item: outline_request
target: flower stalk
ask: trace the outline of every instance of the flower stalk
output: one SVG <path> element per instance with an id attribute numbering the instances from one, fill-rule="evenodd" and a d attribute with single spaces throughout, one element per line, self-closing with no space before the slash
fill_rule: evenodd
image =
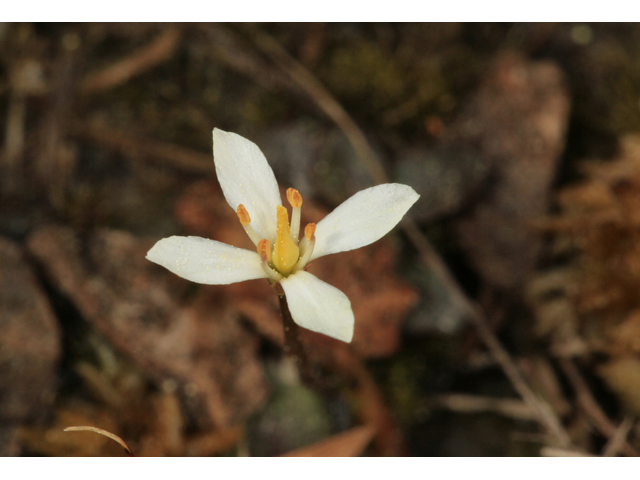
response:
<path id="1" fill-rule="evenodd" d="M 293 319 L 292 315 L 289 308 L 286 296 L 282 287 L 279 283 L 275 283 L 273 286 L 278 296 L 283 322 L 283 326 L 285 343 L 283 349 L 286 355 L 292 359 L 297 368 L 301 380 L 306 384 L 322 391 L 328 389 L 323 380 L 313 369 L 310 363 L 303 343 L 301 339 L 301 329 Z"/>

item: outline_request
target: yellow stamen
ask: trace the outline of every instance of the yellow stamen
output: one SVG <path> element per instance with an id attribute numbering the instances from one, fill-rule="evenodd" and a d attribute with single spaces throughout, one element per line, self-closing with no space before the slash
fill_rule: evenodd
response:
<path id="1" fill-rule="evenodd" d="M 271 261 L 271 251 L 269 241 L 266 239 L 261 239 L 257 246 L 257 251 L 258 255 L 262 258 L 264 257 L 268 263 L 269 262 Z"/>
<path id="2" fill-rule="evenodd" d="M 305 228 L 305 237 L 303 237 L 300 243 L 300 248 L 302 253 L 301 257 L 297 263 L 295 267 L 295 272 L 305 268 L 311 257 L 313 252 L 316 241 L 315 234 L 314 236 L 316 224 L 314 223 L 309 223 Z"/>
<path id="3" fill-rule="evenodd" d="M 240 221 L 243 226 L 249 225 L 251 222 L 250 216 L 243 204 L 240 204 L 237 208 L 237 214 Z"/>
<path id="4" fill-rule="evenodd" d="M 316 223 L 309 223 L 305 228 L 305 237 L 306 237 L 309 242 L 315 233 L 316 227 Z"/>
<path id="5" fill-rule="evenodd" d="M 299 191 L 293 188 L 289 188 L 286 192 L 287 198 L 292 207 L 291 229 L 291 235 L 295 243 L 298 244 L 300 227 L 301 211 L 301 207 L 303 202 Z"/>
<path id="6" fill-rule="evenodd" d="M 273 263 L 280 273 L 286 276 L 290 273 L 297 262 L 299 258 L 299 249 L 295 241 L 291 237 L 288 220 L 288 214 L 285 207 L 277 205 L 277 236 L 273 252 Z"/>
<path id="7" fill-rule="evenodd" d="M 302 204 L 303 203 L 302 198 L 298 190 L 293 188 L 290 188 L 286 190 L 287 199 L 293 208 L 301 208 Z"/>
<path id="8" fill-rule="evenodd" d="M 283 276 L 278 272 L 273 269 L 269 264 L 272 256 L 269 242 L 267 239 L 263 239 L 258 242 L 257 247 L 257 252 L 261 259 L 261 265 L 263 269 L 270 281 L 275 282 L 282 280 Z"/>
<path id="9" fill-rule="evenodd" d="M 260 240 L 261 239 L 250 224 L 251 222 L 250 215 L 242 203 L 237 208 L 237 213 L 239 220 L 247 234 L 256 247 Z"/>

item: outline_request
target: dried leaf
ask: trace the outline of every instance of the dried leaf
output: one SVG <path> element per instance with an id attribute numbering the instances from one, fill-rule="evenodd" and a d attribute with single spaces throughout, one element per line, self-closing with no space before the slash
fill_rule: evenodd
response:
<path id="1" fill-rule="evenodd" d="M 283 455 L 283 457 L 354 457 L 362 454 L 372 439 L 375 431 L 371 425 L 363 425 L 333 436 L 327 439 L 309 446 L 298 449 Z"/>
<path id="2" fill-rule="evenodd" d="M 640 414 L 640 359 L 636 358 L 620 358 L 608 362 L 599 368 L 598 372 L 611 388 L 621 399 L 626 408 L 637 415 Z"/>
<path id="3" fill-rule="evenodd" d="M 266 391 L 261 365 L 257 359 L 258 344 L 229 310 L 204 288 L 186 307 L 179 305 L 180 297 L 192 286 L 144 259 L 151 243 L 138 240 L 127 233 L 107 230 L 99 231 L 82 242 L 68 228 L 48 227 L 35 232 L 29 239 L 30 248 L 43 264 L 50 280 L 75 303 L 85 318 L 119 350 L 126 353 L 139 368 L 161 380 L 172 379 L 184 388 L 194 407 L 202 410 L 199 419 L 203 426 L 212 421 L 217 426 L 230 425 L 252 413 L 263 401 Z"/>
<path id="4" fill-rule="evenodd" d="M 491 172 L 484 191 L 480 193 L 467 214 L 457 221 L 457 230 L 461 245 L 483 278 L 490 284 L 504 289 L 521 288 L 533 273 L 543 244 L 541 238 L 533 233 L 530 222 L 546 214 L 550 189 L 563 148 L 569 110 L 569 97 L 560 68 L 549 62 L 532 62 L 511 54 L 498 59 L 477 93 L 450 132 L 445 142 L 464 148 L 472 148 L 479 161 L 490 165 Z"/>

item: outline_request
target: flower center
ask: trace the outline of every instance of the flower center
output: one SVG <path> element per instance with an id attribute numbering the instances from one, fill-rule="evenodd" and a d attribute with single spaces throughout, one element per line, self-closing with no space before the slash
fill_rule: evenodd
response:
<path id="1" fill-rule="evenodd" d="M 275 267 L 282 275 L 287 276 L 291 273 L 300 256 L 300 250 L 296 242 L 292 237 L 289 226 L 288 213 L 285 207 L 277 205 L 277 236 L 273 251 L 272 260 Z"/>
<path id="2" fill-rule="evenodd" d="M 292 216 L 290 225 L 287 209 L 279 204 L 277 209 L 276 239 L 272 250 L 268 239 L 261 239 L 251 226 L 250 216 L 245 207 L 241 204 L 237 207 L 237 215 L 244 229 L 257 248 L 257 252 L 260 257 L 263 268 L 271 280 L 277 281 L 305 267 L 311 256 L 315 243 L 315 235 L 316 223 L 310 223 L 305 228 L 303 237 L 299 241 L 302 198 L 299 192 L 290 187 L 287 191 L 287 198 L 292 207 Z"/>

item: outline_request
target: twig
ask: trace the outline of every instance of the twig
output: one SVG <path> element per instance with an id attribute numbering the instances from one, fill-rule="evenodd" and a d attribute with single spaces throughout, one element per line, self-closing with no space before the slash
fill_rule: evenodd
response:
<path id="1" fill-rule="evenodd" d="M 40 131 L 39 147 L 36 162 L 36 168 L 42 184 L 46 189 L 51 204 L 60 209 L 64 208 L 66 193 L 72 180 L 76 161 L 75 156 L 65 146 L 63 139 L 73 114 L 76 99 L 77 83 L 78 50 L 68 51 L 63 52 L 60 59 L 56 64 L 54 79 L 51 86 L 50 107 L 45 113 Z"/>
<path id="2" fill-rule="evenodd" d="M 591 457 L 595 456 L 584 452 L 568 449 L 557 448 L 549 447 L 543 447 L 540 452 L 540 455 L 546 457 Z"/>
<path id="3" fill-rule="evenodd" d="M 264 87 L 281 90 L 291 93 L 295 93 L 302 97 L 306 98 L 306 93 L 284 73 L 271 67 L 269 63 L 259 55 L 245 48 L 238 36 L 229 29 L 220 24 L 205 24 L 201 26 L 201 30 L 210 42 L 214 59 L 225 63 L 227 67 L 252 79 Z"/>
<path id="4" fill-rule="evenodd" d="M 131 450 L 125 442 L 118 436 L 112 433 L 102 429 L 94 427 L 88 426 L 73 426 L 67 427 L 62 431 L 68 432 L 73 431 L 88 431 L 100 434 L 109 438 L 115 441 L 123 447 L 126 453 L 130 456 L 135 456 Z"/>
<path id="5" fill-rule="evenodd" d="M 556 439 L 562 447 L 567 447 L 571 445 L 571 441 L 569 436 L 555 413 L 549 406 L 540 399 L 537 396 L 529 386 L 511 357 L 501 344 L 498 339 L 488 326 L 484 317 L 476 310 L 474 314 L 469 317 L 473 322 L 480 336 L 498 362 L 513 386 L 526 403 L 536 410 L 539 419 Z"/>
<path id="6" fill-rule="evenodd" d="M 25 96 L 22 93 L 14 91 L 11 92 L 8 109 L 5 133 L 5 162 L 11 167 L 15 168 L 14 164 L 17 163 L 24 150 L 25 136 L 26 102 Z"/>
<path id="7" fill-rule="evenodd" d="M 611 443 L 618 430 L 601 408 L 590 391 L 584 379 L 572 360 L 568 358 L 558 357 L 559 364 L 576 393 L 578 403 L 588 416 L 600 433 L 606 436 Z M 625 440 L 622 446 L 622 450 L 626 455 L 633 456 L 637 456 L 635 449 Z"/>
<path id="8" fill-rule="evenodd" d="M 513 418 L 520 420 L 538 420 L 538 413 L 521 400 L 506 398 L 495 398 L 483 396 L 462 394 L 447 394 L 435 396 L 431 399 L 434 406 L 461 413 L 473 413 L 490 412 Z"/>
<path id="9" fill-rule="evenodd" d="M 250 32 L 253 36 L 257 46 L 285 71 L 297 84 L 305 90 L 327 116 L 333 120 L 346 136 L 359 157 L 365 165 L 375 183 L 385 183 L 387 177 L 380 163 L 376 160 L 376 156 L 362 131 L 341 105 L 303 65 L 288 54 L 282 46 L 270 36 L 256 28 L 251 28 Z"/>
<path id="10" fill-rule="evenodd" d="M 406 215 L 403 225 L 403 229 L 419 252 L 424 263 L 437 274 L 464 306 L 483 340 L 501 366 L 506 375 L 525 402 L 535 409 L 541 422 L 556 439 L 559 445 L 566 447 L 571 445 L 570 439 L 554 412 L 535 395 L 508 353 L 488 326 L 485 318 L 466 296 L 440 257 L 433 249 L 428 241 L 411 218 Z M 375 182 L 384 183 L 388 181 L 385 171 L 362 131 L 351 117 L 313 75 L 270 36 L 256 28 L 251 28 L 251 33 L 254 37 L 257 46 L 285 71 L 299 85 L 305 90 L 323 112 L 342 130 Z"/>
<path id="11" fill-rule="evenodd" d="M 634 424 L 634 421 L 632 417 L 625 417 L 617 429 L 614 435 L 610 439 L 603 450 L 602 456 L 607 457 L 612 457 L 617 455 L 624 447 L 627 442 L 627 437 Z"/>
<path id="12" fill-rule="evenodd" d="M 148 138 L 105 127 L 91 127 L 78 124 L 74 126 L 71 135 L 91 141 L 106 148 L 115 150 L 125 155 L 136 155 L 156 161 L 160 160 L 164 163 L 189 173 L 205 174 L 214 175 L 215 168 L 210 156 L 176 145 L 161 142 Z"/>
<path id="13" fill-rule="evenodd" d="M 124 83 L 134 76 L 138 75 L 168 59 L 175 49 L 180 38 L 180 30 L 174 26 L 170 26 L 165 29 L 151 44 L 137 51 L 133 54 L 109 66 L 98 72 L 89 75 L 84 81 L 81 89 L 86 93 L 104 90 L 111 88 Z"/>
<path id="14" fill-rule="evenodd" d="M 23 181 L 20 165 L 25 145 L 26 111 L 26 100 L 25 96 L 18 92 L 12 91 L 10 96 L 5 131 L 5 136 L 4 151 L 0 161 L 0 166 L 4 168 L 7 173 L 4 180 L 6 191 L 14 193 L 19 191 Z"/>

